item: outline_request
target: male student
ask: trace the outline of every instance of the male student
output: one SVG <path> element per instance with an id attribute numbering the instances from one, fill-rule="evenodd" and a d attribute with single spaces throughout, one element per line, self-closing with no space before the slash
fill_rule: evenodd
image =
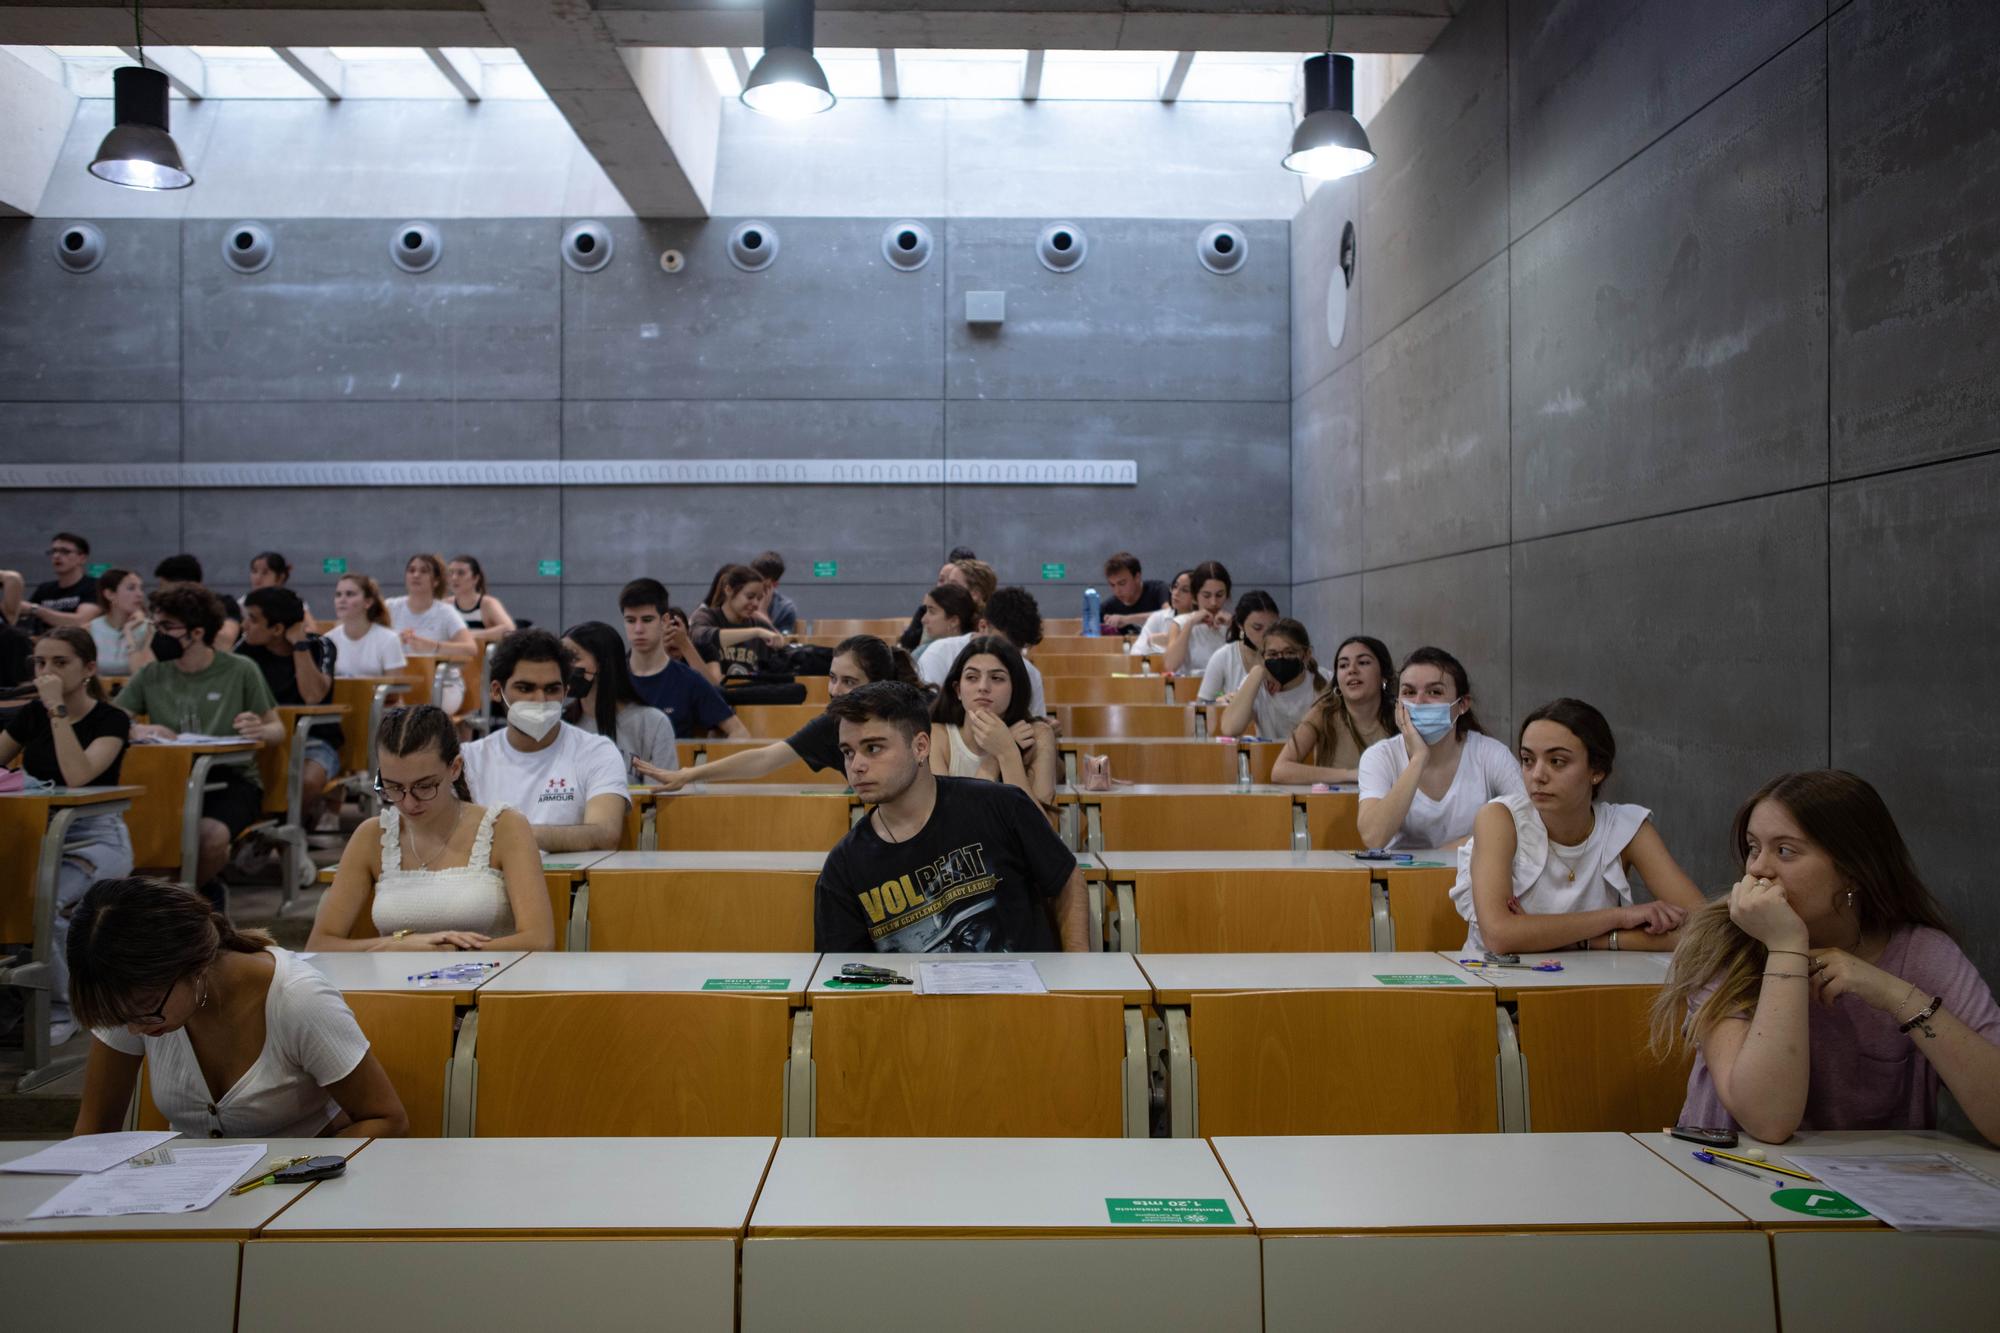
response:
<path id="1" fill-rule="evenodd" d="M 22 610 L 51 627 L 83 627 L 103 612 L 97 594 L 97 580 L 85 571 L 91 545 L 86 539 L 73 533 L 59 532 L 51 540 L 47 553 L 55 578 L 38 584 Z"/>
<path id="2" fill-rule="evenodd" d="M 901 682 L 883 681 L 861 686 L 832 701 L 828 710 L 839 722 L 840 745 L 850 785 L 872 809 L 827 856 L 815 890 L 815 949 L 827 952 L 968 952 L 1087 951 L 1090 946 L 1085 878 L 1073 855 L 1061 842 L 1032 798 L 1016 787 L 982 780 L 936 777 L 929 766 L 930 705 L 922 691 Z"/>
<path id="3" fill-rule="evenodd" d="M 527 816 L 540 847 L 546 851 L 616 850 L 621 839 L 629 800 L 626 763 L 612 738 L 593 734 L 560 720 L 571 693 L 575 655 L 548 630 L 533 628 L 508 633 L 494 651 L 491 667 L 492 698 L 507 709 L 507 727 L 462 749 L 464 776 L 474 802 L 488 807 L 503 802 Z"/>
<path id="4" fill-rule="evenodd" d="M 667 714 L 676 737 L 696 737 L 716 728 L 729 738 L 748 738 L 750 733 L 715 683 L 696 664 L 701 660 L 688 632 L 669 617 L 669 593 L 659 581 L 641 577 L 626 584 L 618 599 L 630 653 L 628 661 L 633 685 L 643 701 Z"/>
<path id="5" fill-rule="evenodd" d="M 1142 580 L 1140 560 L 1129 551 L 1120 551 L 1109 557 L 1103 567 L 1111 595 L 1101 605 L 1101 624 L 1108 629 L 1116 629 L 1124 633 L 1136 633 L 1150 615 L 1167 603 L 1168 591 L 1161 580 Z"/>
<path id="6" fill-rule="evenodd" d="M 322 705 L 330 701 L 336 672 L 337 646 L 329 637 L 308 633 L 306 608 L 298 595 L 284 586 L 268 585 L 252 589 L 245 598 L 241 641 L 235 651 L 258 666 L 278 706 Z M 310 731 L 303 751 L 301 791 L 302 818 L 308 831 L 315 825 L 319 802 L 330 777 L 339 771 L 339 750 L 345 739 L 340 723 L 326 723 Z"/>
<path id="7" fill-rule="evenodd" d="M 1043 636 L 1043 622 L 1036 599 L 1022 587 L 1008 587 L 995 590 L 982 615 L 980 633 L 1000 634 L 1024 653 L 1041 643 Z M 926 683 L 943 687 L 959 654 L 975 635 L 967 634 L 936 640 L 925 648 L 917 663 L 919 674 Z M 1029 711 L 1032 717 L 1046 717 L 1042 676 L 1032 661 L 1025 661 L 1031 692 Z"/>
<path id="8" fill-rule="evenodd" d="M 204 586 L 204 570 L 198 558 L 189 553 L 179 553 L 163 559 L 155 568 L 156 591 L 188 584 Z M 227 652 L 233 649 L 240 633 L 242 614 L 241 605 L 228 593 L 216 593 L 224 610 L 224 622 L 213 643 L 216 651 Z"/>
<path id="9" fill-rule="evenodd" d="M 794 633 L 797 627 L 798 615 L 796 605 L 778 588 L 787 568 L 782 555 L 774 550 L 766 550 L 751 560 L 750 567 L 764 579 L 767 589 L 764 614 L 776 630 L 787 635 Z"/>
<path id="10" fill-rule="evenodd" d="M 112 701 L 129 713 L 147 715 L 148 723 L 131 729 L 132 741 L 171 740 L 180 732 L 219 736 L 235 735 L 267 744 L 279 744 L 285 739 L 276 704 L 263 674 L 250 659 L 213 647 L 225 617 L 220 599 L 208 590 L 190 582 L 156 592 L 149 601 L 155 630 L 150 644 L 156 661 L 142 667 Z M 198 832 L 197 886 L 219 909 L 226 900 L 216 877 L 226 863 L 232 840 L 262 816 L 263 790 L 255 763 L 218 763 L 210 770 L 209 782 L 220 787 L 204 794 Z"/>

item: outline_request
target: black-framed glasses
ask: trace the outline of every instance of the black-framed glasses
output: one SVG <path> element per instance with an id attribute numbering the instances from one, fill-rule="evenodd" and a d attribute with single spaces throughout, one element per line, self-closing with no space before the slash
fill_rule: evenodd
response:
<path id="1" fill-rule="evenodd" d="M 164 1007 L 170 1000 L 174 990 L 180 983 L 177 982 L 167 988 L 158 1001 L 155 1010 L 149 1013 L 128 1015 L 124 1021 L 128 1026 L 133 1025 L 151 1027 L 159 1026 L 165 1022 Z"/>
<path id="2" fill-rule="evenodd" d="M 413 798 L 423 801 L 429 801 L 438 795 L 446 779 L 441 776 L 433 776 L 408 785 L 377 779 L 373 788 L 375 794 L 399 806 L 406 799 Z"/>

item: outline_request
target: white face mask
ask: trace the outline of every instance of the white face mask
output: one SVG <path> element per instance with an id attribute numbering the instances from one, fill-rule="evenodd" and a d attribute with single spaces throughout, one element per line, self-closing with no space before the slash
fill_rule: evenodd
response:
<path id="1" fill-rule="evenodd" d="M 510 704 L 508 711 L 509 724 L 538 743 L 559 725 L 564 706 L 561 701 L 518 701 Z"/>

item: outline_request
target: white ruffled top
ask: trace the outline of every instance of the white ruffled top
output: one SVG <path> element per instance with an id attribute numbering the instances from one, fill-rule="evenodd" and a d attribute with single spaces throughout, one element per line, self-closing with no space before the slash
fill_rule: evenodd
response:
<path id="1" fill-rule="evenodd" d="M 502 874 L 491 865 L 493 828 L 498 814 L 508 806 L 500 802 L 485 809 L 466 865 L 436 870 L 408 870 L 401 868 L 399 812 L 392 806 L 382 810 L 382 872 L 377 880 L 371 916 L 378 932 L 385 936 L 401 930 L 423 933 L 453 929 L 500 938 L 515 932 L 515 921 Z"/>
<path id="2" fill-rule="evenodd" d="M 1512 894 L 1524 913 L 1553 915 L 1575 913 L 1632 904 L 1633 892 L 1623 864 L 1623 853 L 1652 812 L 1644 806 L 1598 802 L 1593 807 L 1595 818 L 1591 834 L 1580 847 L 1552 843 L 1528 796 L 1508 792 L 1490 802 L 1506 806 L 1513 819 L 1518 843 L 1512 866 Z M 1475 838 L 1460 847 L 1457 881 L 1451 891 L 1452 902 L 1468 924 L 1467 953 L 1483 949 L 1473 900 L 1471 866 Z"/>

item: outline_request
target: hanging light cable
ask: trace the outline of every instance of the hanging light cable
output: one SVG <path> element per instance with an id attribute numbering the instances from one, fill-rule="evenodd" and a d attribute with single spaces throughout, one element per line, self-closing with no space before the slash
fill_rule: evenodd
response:
<path id="1" fill-rule="evenodd" d="M 1283 159 L 1284 168 L 1297 173 L 1327 180 L 1366 171 L 1377 160 L 1365 132 L 1353 114 L 1353 59 L 1333 52 L 1334 0 L 1330 0 L 1326 54 L 1310 57 L 1304 63 L 1305 115 L 1294 131 L 1290 151 Z"/>
<path id="2" fill-rule="evenodd" d="M 139 64 L 114 70 L 114 127 L 106 135 L 88 169 L 91 174 L 116 185 L 145 190 L 167 190 L 191 187 L 194 178 L 187 170 L 169 130 L 169 82 L 163 73 L 145 65 L 140 0 L 134 0 L 135 43 Z"/>
<path id="3" fill-rule="evenodd" d="M 777 118 L 796 119 L 827 111 L 836 103 L 824 72 L 813 54 L 814 0 L 764 0 L 764 51 L 745 83 L 740 100 L 754 111 Z"/>

